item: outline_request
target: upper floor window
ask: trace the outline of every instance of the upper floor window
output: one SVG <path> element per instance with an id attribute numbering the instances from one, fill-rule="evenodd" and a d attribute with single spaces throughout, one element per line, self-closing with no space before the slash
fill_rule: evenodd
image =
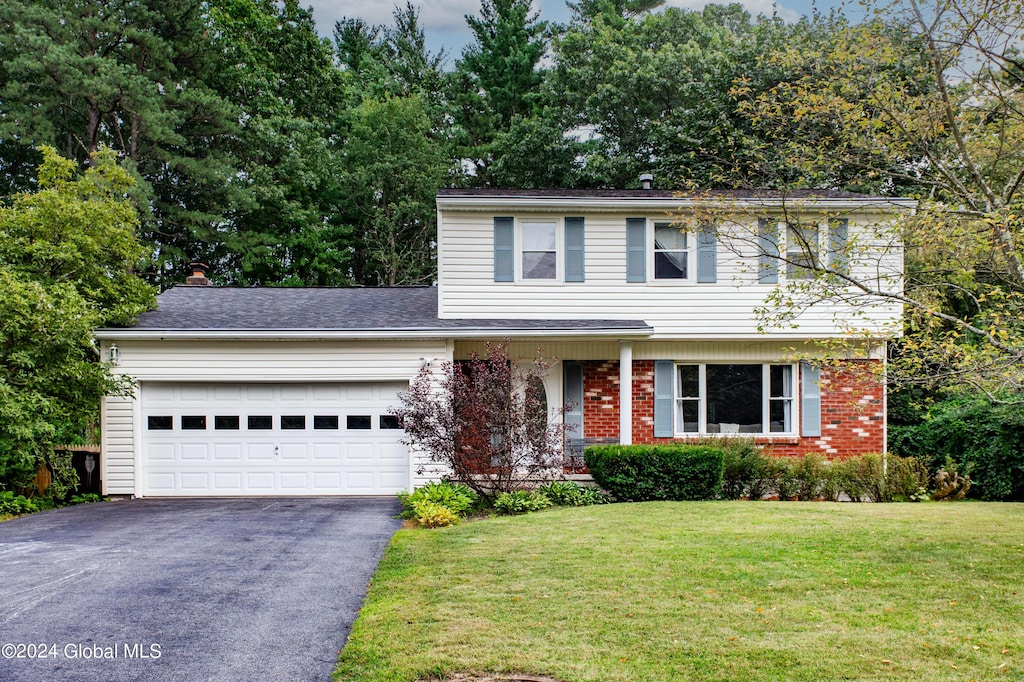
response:
<path id="1" fill-rule="evenodd" d="M 556 225 L 555 221 L 522 221 L 521 226 L 522 240 L 521 263 L 522 278 L 534 280 L 551 280 L 557 278 L 557 246 Z"/>
<path id="2" fill-rule="evenodd" d="M 494 282 L 530 281 L 549 282 L 583 282 L 585 278 L 585 258 L 584 219 L 580 217 L 550 218 L 530 218 L 494 217 Z"/>
<path id="3" fill-rule="evenodd" d="M 715 226 L 709 223 L 703 223 L 685 231 L 677 224 L 670 222 L 652 222 L 645 218 L 626 218 L 626 244 L 625 261 L 627 282 L 642 283 L 652 281 L 694 281 L 698 283 L 713 283 L 717 281 L 717 236 Z"/>
<path id="4" fill-rule="evenodd" d="M 654 227 L 654 245 L 653 254 L 655 279 L 688 279 L 690 252 L 689 235 L 677 226 L 667 222 L 655 222 Z"/>
<path id="5" fill-rule="evenodd" d="M 819 233 L 816 225 L 805 226 L 788 225 L 786 232 L 786 277 L 791 280 L 812 279 L 819 262 Z"/>

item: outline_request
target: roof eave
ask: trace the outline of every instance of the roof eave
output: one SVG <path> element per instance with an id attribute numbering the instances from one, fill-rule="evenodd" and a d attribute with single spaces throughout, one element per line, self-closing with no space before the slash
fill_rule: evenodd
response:
<path id="1" fill-rule="evenodd" d="M 668 211 L 704 207 L 712 204 L 744 210 L 779 208 L 813 210 L 885 212 L 915 210 L 919 202 L 913 199 L 874 197 L 857 198 L 793 197 L 707 198 L 680 197 L 676 198 L 608 197 L 573 197 L 465 196 L 437 196 L 437 208 L 442 209 L 484 210 L 498 208 L 537 209 L 563 208 L 567 206 L 595 211 L 618 212 L 639 209 Z"/>
<path id="2" fill-rule="evenodd" d="M 537 336 L 575 338 L 586 337 L 649 338 L 655 331 L 650 327 L 615 327 L 572 329 L 560 328 L 464 327 L 451 329 L 430 328 L 391 330 L 387 329 L 345 330 L 314 329 L 282 330 L 171 329 L 171 330 L 119 328 L 98 329 L 94 334 L 97 339 L 106 341 L 133 340 L 368 340 L 391 339 L 459 339 L 489 337 L 529 338 Z"/>

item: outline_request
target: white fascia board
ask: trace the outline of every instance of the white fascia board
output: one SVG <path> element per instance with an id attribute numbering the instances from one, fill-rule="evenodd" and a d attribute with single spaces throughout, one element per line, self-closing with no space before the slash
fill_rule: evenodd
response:
<path id="1" fill-rule="evenodd" d="M 492 196 L 480 197 L 469 196 L 465 197 L 439 197 L 436 202 L 439 209 L 490 211 L 496 209 L 512 209 L 549 210 L 569 207 L 597 212 L 666 211 L 704 207 L 712 205 L 741 210 L 781 208 L 820 211 L 853 211 L 887 213 L 915 210 L 919 202 L 911 199 L 874 197 L 861 199 L 847 198 L 760 198 L 754 197 L 738 199 L 698 198 L 681 197 L 677 198 L 593 197 L 508 197 Z"/>
<path id="2" fill-rule="evenodd" d="M 654 329 L 597 328 L 573 329 L 558 328 L 546 329 L 461 328 L 449 330 L 398 330 L 392 331 L 370 330 L 164 330 L 103 329 L 95 331 L 94 336 L 101 340 L 330 340 L 412 340 L 457 339 L 493 337 L 508 337 L 513 338 L 543 336 L 550 338 L 556 337 L 575 338 L 583 337 L 648 338 L 653 334 Z"/>

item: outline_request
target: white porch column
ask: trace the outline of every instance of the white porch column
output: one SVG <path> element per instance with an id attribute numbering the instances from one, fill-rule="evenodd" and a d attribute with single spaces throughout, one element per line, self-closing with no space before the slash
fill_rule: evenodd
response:
<path id="1" fill-rule="evenodd" d="M 620 398 L 619 402 L 620 414 L 619 443 L 623 445 L 632 445 L 632 399 L 633 395 L 632 386 L 632 342 L 626 341 L 620 341 L 620 362 L 619 380 Z"/>

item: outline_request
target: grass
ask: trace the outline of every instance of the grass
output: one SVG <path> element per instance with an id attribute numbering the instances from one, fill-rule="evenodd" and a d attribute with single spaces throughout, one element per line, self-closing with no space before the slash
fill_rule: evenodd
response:
<path id="1" fill-rule="evenodd" d="M 1024 680 L 1024 505 L 979 503 L 869 504 L 716 502 L 623 504 L 547 511 L 520 517 L 495 518 L 440 530 L 404 529 L 394 537 L 372 583 L 367 600 L 339 659 L 336 680 L 406 682 L 459 672 L 520 672 L 578 681 L 741 680 Z"/>

